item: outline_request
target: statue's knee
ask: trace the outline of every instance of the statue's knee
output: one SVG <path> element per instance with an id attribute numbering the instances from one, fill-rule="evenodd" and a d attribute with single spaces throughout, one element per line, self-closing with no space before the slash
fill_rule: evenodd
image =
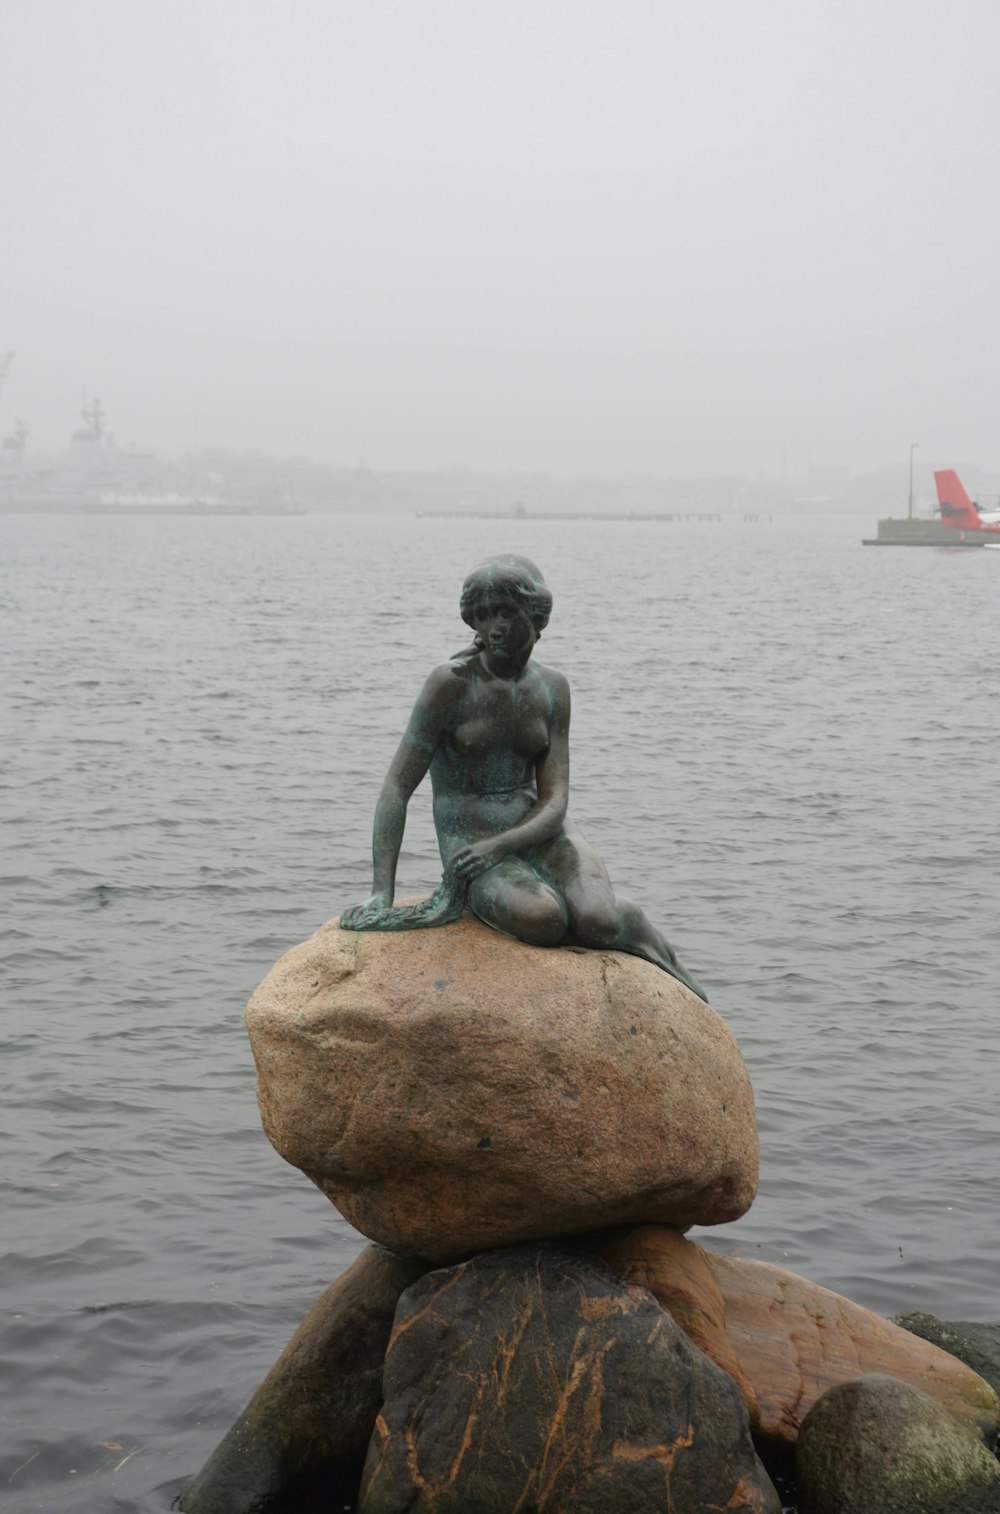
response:
<path id="1" fill-rule="evenodd" d="M 556 945 L 564 938 L 567 928 L 567 914 L 564 906 L 553 890 L 541 886 L 536 889 L 525 887 L 507 890 L 473 889 L 470 899 L 473 909 L 487 924 L 528 944 L 544 946 Z"/>
<path id="2" fill-rule="evenodd" d="M 616 905 L 595 904 L 579 912 L 573 922 L 574 933 L 583 944 L 600 949 L 614 949 L 621 939 L 623 918 L 621 909 Z"/>
<path id="3" fill-rule="evenodd" d="M 567 927 L 567 914 L 561 902 L 554 893 L 547 890 L 540 890 L 524 901 L 516 927 L 512 933 L 530 944 L 549 946 L 557 944 L 563 940 Z"/>

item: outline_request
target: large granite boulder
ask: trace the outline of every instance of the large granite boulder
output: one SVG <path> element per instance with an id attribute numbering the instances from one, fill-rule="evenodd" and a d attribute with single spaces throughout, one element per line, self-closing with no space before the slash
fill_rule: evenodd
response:
<path id="1" fill-rule="evenodd" d="M 595 1248 L 624 1278 L 647 1288 L 666 1307 L 696 1345 L 729 1373 L 742 1391 L 758 1443 L 775 1449 L 795 1443 L 804 1416 L 826 1390 L 863 1374 L 887 1374 L 915 1386 L 991 1446 L 1000 1424 L 1000 1404 L 991 1385 L 950 1354 L 832 1291 L 773 1265 L 727 1256 L 705 1249 L 667 1227 L 644 1226 L 594 1239 Z"/>
<path id="2" fill-rule="evenodd" d="M 281 1514 L 320 1498 L 324 1507 L 339 1508 L 354 1501 L 371 1433 L 382 1402 L 383 1362 L 400 1293 L 423 1273 L 422 1266 L 373 1246 L 367 1248 L 316 1302 L 252 1399 L 177 1505 L 186 1514 Z"/>
<path id="3" fill-rule="evenodd" d="M 797 1492 L 801 1514 L 996 1514 L 1000 1507 L 1000 1463 L 972 1433 L 917 1388 L 886 1375 L 869 1375 L 844 1383 L 821 1396 L 803 1420 L 795 1457 Z"/>
<path id="4" fill-rule="evenodd" d="M 282 1156 L 307 1174 L 361 1233 L 394 1250 L 441 1261 L 517 1241 L 630 1222 L 709 1225 L 735 1219 L 749 1207 L 757 1187 L 758 1145 L 751 1087 L 735 1040 L 716 1013 L 667 973 L 623 953 L 526 946 L 467 918 L 445 928 L 396 934 L 342 932 L 334 920 L 282 958 L 249 1001 L 246 1020 L 258 1071 L 258 1096 L 265 1132 Z"/>
<path id="5" fill-rule="evenodd" d="M 646 1291 L 629 1286 L 597 1260 L 542 1244 L 495 1251 L 448 1270 L 429 1273 L 400 1299 L 384 1369 L 385 1404 L 370 1445 L 358 1507 L 361 1514 L 496 1514 L 500 1511 L 647 1514 L 675 1510 L 690 1514 L 779 1514 L 780 1502 L 754 1451 L 743 1403 L 733 1382 L 700 1353 Z"/>

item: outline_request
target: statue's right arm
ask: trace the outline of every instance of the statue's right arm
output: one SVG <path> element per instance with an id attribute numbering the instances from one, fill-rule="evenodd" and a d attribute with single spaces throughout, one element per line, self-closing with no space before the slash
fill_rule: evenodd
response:
<path id="1" fill-rule="evenodd" d="M 443 665 L 431 673 L 418 697 L 405 732 L 389 768 L 377 803 L 373 831 L 373 898 L 390 905 L 394 899 L 396 870 L 404 832 L 409 799 L 428 771 L 433 756 L 450 725 L 460 692 L 460 685 L 453 666 Z"/>

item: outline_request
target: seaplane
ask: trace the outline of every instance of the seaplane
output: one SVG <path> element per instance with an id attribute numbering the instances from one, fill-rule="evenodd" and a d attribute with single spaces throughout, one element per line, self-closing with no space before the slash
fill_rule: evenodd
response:
<path id="1" fill-rule="evenodd" d="M 935 471 L 934 477 L 937 491 L 939 511 L 943 525 L 965 532 L 987 533 L 997 540 L 982 544 L 1000 548 L 1000 509 L 983 513 L 970 498 L 954 470 Z"/>

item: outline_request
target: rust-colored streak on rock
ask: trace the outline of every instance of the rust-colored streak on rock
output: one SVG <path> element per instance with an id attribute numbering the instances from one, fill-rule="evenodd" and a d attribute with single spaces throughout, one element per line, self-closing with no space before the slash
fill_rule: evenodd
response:
<path id="1" fill-rule="evenodd" d="M 498 1338 L 497 1349 L 500 1361 L 499 1371 L 494 1371 L 495 1388 L 494 1401 L 499 1408 L 504 1406 L 508 1389 L 511 1371 L 530 1318 L 525 1311 L 515 1318 L 512 1334 L 508 1340 L 504 1335 Z"/>
<path id="2" fill-rule="evenodd" d="M 433 1495 L 433 1489 L 420 1472 L 416 1435 L 413 1427 L 406 1427 L 404 1432 L 406 1447 L 406 1458 L 408 1474 L 414 1485 L 422 1493 Z"/>
<path id="3" fill-rule="evenodd" d="M 629 1304 L 628 1298 L 624 1297 L 619 1299 L 609 1299 L 593 1300 L 585 1298 L 580 1300 L 581 1313 L 584 1319 L 590 1321 L 604 1319 L 627 1312 Z"/>
<path id="4" fill-rule="evenodd" d="M 459 1476 L 464 1458 L 472 1443 L 474 1430 L 479 1418 L 479 1411 L 478 1406 L 482 1398 L 481 1392 L 477 1399 L 477 1406 L 468 1416 L 459 1448 L 448 1472 L 447 1483 L 449 1487 L 455 1484 Z"/>
<path id="5" fill-rule="evenodd" d="M 383 1416 L 380 1411 L 376 1419 L 374 1433 L 383 1445 L 387 1441 L 389 1432 Z"/>
<path id="6" fill-rule="evenodd" d="M 654 1461 L 663 1471 L 665 1492 L 668 1500 L 668 1510 L 673 1507 L 670 1489 L 671 1477 L 678 1452 L 688 1450 L 694 1445 L 695 1433 L 693 1424 L 689 1424 L 684 1432 L 678 1435 L 669 1446 L 663 1444 L 634 1446 L 615 1446 L 612 1459 L 616 1462 L 633 1463 L 646 1460 Z M 743 1489 L 747 1486 L 741 1478 L 739 1486 Z"/>
<path id="7" fill-rule="evenodd" d="M 726 1511 L 731 1511 L 743 1508 L 749 1499 L 753 1496 L 754 1488 L 742 1479 L 725 1505 L 718 1506 L 722 1514 L 726 1514 Z"/>
<path id="8" fill-rule="evenodd" d="M 543 1511 L 554 1498 L 558 1500 L 560 1483 L 566 1471 L 579 1461 L 586 1463 L 589 1447 L 596 1443 L 601 1427 L 601 1403 L 604 1393 L 603 1358 L 618 1344 L 613 1338 L 590 1350 L 585 1349 L 585 1334 L 581 1330 L 574 1341 L 572 1362 L 568 1378 L 559 1393 L 542 1448 L 537 1480 L 538 1509 Z M 577 1423 L 572 1429 L 567 1424 L 572 1400 L 579 1394 L 580 1402 L 574 1406 Z"/>
<path id="9" fill-rule="evenodd" d="M 666 1503 L 662 1506 L 667 1514 L 671 1514 L 675 1507 L 671 1487 L 674 1464 L 678 1452 L 689 1450 L 693 1446 L 695 1438 L 694 1426 L 689 1424 L 686 1430 L 670 1444 L 619 1445 L 614 1448 L 612 1458 L 615 1464 L 633 1464 L 651 1462 L 658 1467 L 663 1477 L 663 1493 Z M 745 1498 L 739 1507 L 744 1510 L 759 1507 L 753 1501 L 753 1492 L 760 1494 L 759 1488 L 752 1490 L 749 1502 Z M 701 1503 L 699 1507 L 699 1513 L 712 1506 Z M 739 1488 L 747 1488 L 747 1484 L 740 1478 Z"/>
<path id="10" fill-rule="evenodd" d="M 639 1445 L 633 1446 L 621 1445 L 614 1447 L 613 1458 L 614 1462 L 635 1462 L 650 1458 L 670 1468 L 679 1449 L 688 1449 L 693 1444 L 694 1436 L 693 1426 L 689 1425 L 686 1432 L 675 1440 L 670 1447 L 662 1445 Z"/>
<path id="11" fill-rule="evenodd" d="M 394 1321 L 387 1349 L 391 1350 L 395 1346 L 398 1336 L 404 1333 L 409 1329 L 421 1323 L 422 1315 L 418 1314 L 400 1319 L 398 1315 Z M 454 1270 L 442 1287 L 441 1296 L 459 1281 L 461 1276 L 461 1268 Z M 427 1306 L 428 1310 L 434 1308 L 434 1301 Z"/>

